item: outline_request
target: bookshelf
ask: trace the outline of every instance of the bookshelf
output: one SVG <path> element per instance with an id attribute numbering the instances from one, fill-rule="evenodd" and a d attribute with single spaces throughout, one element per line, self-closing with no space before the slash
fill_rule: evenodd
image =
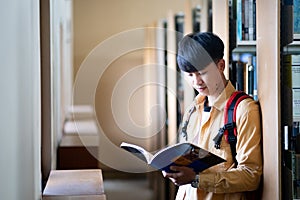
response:
<path id="1" fill-rule="evenodd" d="M 236 40 L 233 39 L 234 35 L 230 32 L 229 43 L 229 47 L 235 46 L 235 48 L 229 49 L 229 63 L 233 63 L 232 55 L 236 54 L 241 55 L 247 53 L 251 54 L 256 57 L 257 73 L 258 98 L 261 108 L 262 113 L 263 143 L 264 172 L 263 173 L 263 193 L 262 199 L 294 199 L 299 198 L 297 193 L 300 185 L 297 176 L 297 164 L 290 164 L 298 162 L 299 157 L 292 142 L 297 140 L 294 129 L 299 129 L 299 124 L 293 126 L 293 120 L 299 119 L 292 114 L 296 107 L 292 105 L 293 101 L 293 92 L 295 97 L 296 90 L 293 90 L 291 82 L 293 62 L 290 58 L 290 55 L 299 55 L 300 53 L 298 34 L 292 34 L 293 25 L 291 24 L 293 15 L 292 1 L 279 0 L 275 1 L 270 0 L 262 1 L 257 1 L 255 7 L 257 20 L 256 21 L 256 36 L 257 40 L 241 37 L 241 31 L 238 26 L 242 17 L 238 7 L 241 2 L 246 3 L 252 2 L 250 0 L 238 0 L 229 2 L 229 22 L 231 30 L 234 23 L 230 20 L 236 20 Z M 218 20 L 215 20 L 214 26 L 226 31 L 228 24 Z M 236 2 L 236 19 L 230 12 L 235 12 L 231 7 Z M 288 132 L 288 146 L 284 140 L 284 132 Z M 217 2 L 218 6 L 225 5 L 227 1 Z M 243 11 L 248 12 L 244 7 Z"/>
<path id="2" fill-rule="evenodd" d="M 281 105 L 282 101 L 281 94 L 281 61 L 282 51 L 288 48 L 291 52 L 291 48 L 295 52 L 300 52 L 299 45 L 294 45 L 282 46 L 282 39 L 287 39 L 285 34 L 281 33 L 281 27 L 282 13 L 281 0 L 272 0 L 256 1 L 256 20 L 256 36 L 256 40 L 249 41 L 245 40 L 240 41 L 236 40 L 236 48 L 232 49 L 228 48 L 232 39 L 230 32 L 229 9 L 230 1 L 226 0 L 212 1 L 212 31 L 220 36 L 226 46 L 224 59 L 229 64 L 231 53 L 250 53 L 256 56 L 257 72 L 258 99 L 260 104 L 262 115 L 263 158 L 264 160 L 263 183 L 263 190 L 262 199 L 270 199 L 279 200 L 283 199 L 283 190 L 282 157 L 284 152 L 282 150 L 282 128 L 281 124 L 283 116 L 281 114 Z M 186 12 L 191 5 L 191 1 L 186 1 L 185 13 L 191 13 L 191 10 Z M 168 19 L 172 21 L 174 13 L 168 13 Z M 173 67 L 175 67 L 174 59 L 171 55 L 172 61 L 170 59 L 168 64 L 173 63 Z M 174 131 L 168 133 L 170 138 L 174 137 Z M 227 68 L 227 78 L 229 75 L 229 68 Z M 174 41 L 176 38 L 169 38 Z M 203 13 L 201 9 L 201 14 Z"/>
<path id="3" fill-rule="evenodd" d="M 264 165 L 263 178 L 263 190 L 262 199 L 281 199 L 282 195 L 281 189 L 282 185 L 281 174 L 281 136 L 280 93 L 280 55 L 281 51 L 280 44 L 280 7 L 281 3 L 280 0 L 265 0 L 256 2 L 256 18 L 260 20 L 256 20 L 256 41 L 236 41 L 237 47 L 233 52 L 249 52 L 256 53 L 257 69 L 258 99 L 261 107 L 262 115 L 263 150 Z M 214 27 L 217 27 L 222 30 L 228 30 L 228 23 L 224 23 L 224 20 L 216 20 L 214 22 Z M 228 0 L 214 2 L 216 7 L 223 7 L 227 4 Z M 227 38 L 226 42 L 227 46 L 230 38 L 224 37 Z M 219 34 L 219 32 L 213 29 L 213 31 Z M 213 17 L 215 17 L 215 12 L 213 12 Z"/>
<path id="4" fill-rule="evenodd" d="M 281 94 L 282 100 L 281 114 L 282 118 L 281 122 L 282 154 L 282 195 L 284 199 L 300 199 L 300 167 L 299 163 L 300 155 L 300 147 L 299 149 L 300 141 L 299 128 L 300 114 L 299 110 L 300 88 L 299 80 L 300 65 L 299 24 L 299 16 L 300 12 L 299 5 L 300 1 L 298 0 L 290 1 L 284 0 L 282 1 L 283 7 L 281 12 L 282 16 L 282 35 L 285 35 L 285 38 L 281 38 L 282 50 L 282 58 L 283 62 L 282 67 L 281 83 L 282 87 Z"/>
<path id="5" fill-rule="evenodd" d="M 281 3 L 280 0 L 266 0 L 264 1 L 257 1 L 257 20 L 257 33 L 257 41 L 256 45 L 257 51 L 258 75 L 258 98 L 261 106 L 262 114 L 263 136 L 263 156 L 264 160 L 263 183 L 263 199 L 282 199 L 281 158 L 281 127 L 280 105 L 281 101 L 280 96 L 280 56 L 281 52 L 280 43 L 280 22 L 281 18 L 280 13 L 280 7 Z"/>
<path id="6" fill-rule="evenodd" d="M 228 63 L 229 69 L 229 78 L 236 88 L 238 90 L 243 90 L 251 96 L 256 100 L 258 100 L 257 93 L 257 78 L 256 45 L 256 0 L 229 0 L 229 31 L 230 29 L 229 36 L 229 59 Z"/>

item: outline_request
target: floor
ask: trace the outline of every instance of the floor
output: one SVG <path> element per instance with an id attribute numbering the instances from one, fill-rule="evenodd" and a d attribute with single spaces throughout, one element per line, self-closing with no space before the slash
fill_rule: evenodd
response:
<path id="1" fill-rule="evenodd" d="M 153 200 L 164 199 L 168 200 L 171 199 L 175 199 L 176 192 L 176 188 L 172 182 L 167 180 L 162 176 L 161 172 L 145 173 L 137 173 L 135 174 L 122 172 L 114 170 L 104 170 L 102 171 L 104 187 L 104 191 L 106 195 L 106 199 L 109 200 Z"/>
<path id="2" fill-rule="evenodd" d="M 151 189 L 149 187 L 148 181 L 145 179 L 127 179 L 121 178 L 123 179 L 105 179 L 104 184 L 104 189 L 106 194 L 107 200 L 130 200 L 134 199 L 143 200 L 154 200 L 153 193 Z"/>
<path id="3" fill-rule="evenodd" d="M 130 200 L 134 199 L 141 200 L 156 200 L 154 197 L 153 190 L 151 189 L 149 181 L 146 174 L 135 174 L 127 173 L 116 171 L 109 171 L 103 170 L 102 173 L 103 175 L 104 189 L 107 199 L 108 200 Z"/>

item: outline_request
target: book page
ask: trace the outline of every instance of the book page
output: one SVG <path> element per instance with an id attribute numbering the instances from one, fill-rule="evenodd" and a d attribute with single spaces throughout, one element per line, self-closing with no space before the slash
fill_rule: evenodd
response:
<path id="1" fill-rule="evenodd" d="M 122 142 L 120 146 L 120 147 L 133 154 L 145 162 L 149 164 L 151 159 L 152 159 L 153 155 L 147 151 L 143 148 L 139 146 L 134 144 L 130 144 L 125 142 Z"/>

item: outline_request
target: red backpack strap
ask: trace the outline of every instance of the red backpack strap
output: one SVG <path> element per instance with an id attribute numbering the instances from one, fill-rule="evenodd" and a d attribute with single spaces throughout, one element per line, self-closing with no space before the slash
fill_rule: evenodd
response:
<path id="1" fill-rule="evenodd" d="M 240 102 L 246 98 L 252 98 L 244 92 L 242 91 L 235 91 L 228 100 L 225 107 L 224 112 L 224 125 L 226 125 L 226 127 L 224 131 L 224 134 L 226 141 L 230 143 L 230 139 L 232 139 L 228 137 L 236 137 L 237 135 L 236 124 L 236 113 L 237 107 Z"/>
<path id="2" fill-rule="evenodd" d="M 224 109 L 224 127 L 220 128 L 218 133 L 216 137 L 213 139 L 215 143 L 215 148 L 220 149 L 220 146 L 223 135 L 224 135 L 226 141 L 230 144 L 231 148 L 232 155 L 235 163 L 237 166 L 237 162 L 235 158 L 236 154 L 237 131 L 236 128 L 236 110 L 238 105 L 243 99 L 247 98 L 251 98 L 250 96 L 245 93 L 241 91 L 235 91 L 230 97 L 227 102 Z"/>

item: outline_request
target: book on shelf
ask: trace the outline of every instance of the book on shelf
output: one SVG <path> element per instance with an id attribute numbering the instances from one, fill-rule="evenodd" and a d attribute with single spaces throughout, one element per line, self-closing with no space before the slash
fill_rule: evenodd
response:
<path id="1" fill-rule="evenodd" d="M 242 41 L 244 38 L 244 32 L 242 16 L 243 16 L 242 5 L 242 0 L 237 0 L 236 4 L 237 20 L 236 22 L 237 26 L 237 39 L 238 41 Z"/>
<path id="2" fill-rule="evenodd" d="M 293 28 L 294 35 L 299 35 L 298 36 L 298 37 L 296 36 L 296 39 L 300 39 L 300 12 L 300 0 L 294 0 L 293 5 L 293 26 L 294 30 Z"/>
<path id="3" fill-rule="evenodd" d="M 281 11 L 280 27 L 281 35 L 285 36 L 284 37 L 280 37 L 281 42 L 280 40 L 282 46 L 285 46 L 293 42 L 294 38 L 294 33 L 293 35 L 294 30 L 293 25 L 294 27 L 293 20 L 294 22 L 293 11 L 293 0 L 282 0 L 281 2 L 280 13 Z"/>
<path id="4" fill-rule="evenodd" d="M 256 0 L 237 0 L 236 4 L 237 20 L 237 27 L 236 25 L 237 31 L 237 40 L 240 41 L 252 41 L 256 39 Z"/>
<path id="5" fill-rule="evenodd" d="M 296 161 L 296 155 L 295 151 L 291 150 L 285 150 L 284 153 L 284 175 L 284 186 L 286 187 L 285 192 L 286 192 L 285 197 L 285 199 L 291 199 L 296 198 L 295 182 L 296 180 L 296 167 L 295 169 Z"/>
<path id="6" fill-rule="evenodd" d="M 256 56 L 250 53 L 235 53 L 233 56 L 233 60 L 230 66 L 230 79 L 235 86 L 236 90 L 243 91 L 250 95 L 251 96 L 256 100 L 258 99 L 257 92 L 258 94 L 257 87 L 257 73 Z"/>
<path id="7" fill-rule="evenodd" d="M 292 62 L 291 60 L 292 66 L 292 82 L 293 100 L 293 115 L 294 121 L 300 121 L 300 55 L 293 55 L 291 56 Z"/>
<path id="8" fill-rule="evenodd" d="M 253 56 L 252 64 L 254 69 L 253 84 L 253 99 L 257 101 L 258 99 L 258 92 L 257 77 L 257 67 L 256 56 Z"/>
<path id="9" fill-rule="evenodd" d="M 237 40 L 236 35 L 237 35 L 236 26 L 237 28 L 236 21 L 236 0 L 230 0 L 228 1 L 229 13 L 229 52 L 232 52 L 235 47 L 236 49 L 236 44 Z M 231 62 L 230 64 L 232 64 Z"/>
<path id="10" fill-rule="evenodd" d="M 295 187 L 294 191 L 295 195 L 294 193 L 295 198 L 300 198 L 300 154 L 295 154 L 295 174 L 294 189 Z"/>
<path id="11" fill-rule="evenodd" d="M 294 121 L 293 124 L 293 135 L 292 133 L 293 138 L 292 138 L 293 140 L 294 148 L 297 154 L 300 154 L 300 122 L 298 121 Z"/>
<path id="12" fill-rule="evenodd" d="M 292 83 L 292 88 L 299 88 L 300 90 L 300 55 L 292 55 Z"/>
<path id="13" fill-rule="evenodd" d="M 293 120 L 296 121 L 300 120 L 300 87 L 299 89 L 295 88 L 292 89 L 293 93 L 293 102 L 292 100 L 293 104 L 292 102 L 293 108 Z"/>
<path id="14" fill-rule="evenodd" d="M 193 168 L 196 173 L 198 173 L 206 169 L 218 164 L 227 161 L 222 158 L 192 143 L 185 142 L 183 143 L 179 143 L 172 145 L 160 150 L 156 153 L 154 155 L 146 150 L 140 146 L 133 144 L 122 142 L 120 147 L 136 156 L 142 160 L 155 169 L 156 169 L 168 172 L 173 172 L 170 170 L 170 166 L 185 166 Z"/>
<path id="15" fill-rule="evenodd" d="M 238 60 L 236 63 L 236 85 L 235 85 L 237 90 L 241 91 L 245 91 L 244 82 L 245 84 L 245 63 L 241 62 L 243 61 Z"/>
<path id="16" fill-rule="evenodd" d="M 247 85 L 246 92 L 247 94 L 253 97 L 254 95 L 254 67 L 252 63 L 253 62 L 252 60 L 252 56 L 249 56 L 248 59 L 247 66 L 246 64 L 247 75 L 246 77 L 247 81 Z"/>
<path id="17" fill-rule="evenodd" d="M 253 40 L 256 40 L 256 0 L 253 0 Z"/>
<path id="18" fill-rule="evenodd" d="M 291 127 L 293 122 L 293 99 L 292 80 L 292 66 L 291 55 L 287 54 L 282 56 L 281 62 L 282 62 L 280 71 L 281 73 L 281 78 L 280 82 L 281 92 L 281 116 L 285 116 L 281 118 L 281 124 L 283 125 L 287 125 Z"/>
<path id="19" fill-rule="evenodd" d="M 242 3 L 242 7 L 243 5 L 242 9 L 243 13 L 242 11 L 243 16 L 242 16 L 244 27 L 244 36 L 243 40 L 249 40 L 249 0 L 243 0 Z"/>

